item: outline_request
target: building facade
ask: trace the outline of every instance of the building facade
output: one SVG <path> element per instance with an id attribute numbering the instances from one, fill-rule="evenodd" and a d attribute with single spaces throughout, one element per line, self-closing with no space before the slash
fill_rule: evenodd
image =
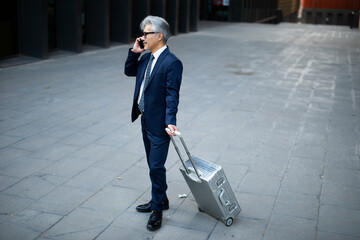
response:
<path id="1" fill-rule="evenodd" d="M 350 26 L 351 28 L 355 28 L 359 27 L 359 18 L 360 4 L 360 0 L 301 0 L 301 22 L 305 23 L 318 24 L 343 25 Z"/>
<path id="2" fill-rule="evenodd" d="M 0 29 L 1 33 L 0 44 L 0 59 L 23 55 L 44 59 L 48 58 L 50 52 L 58 50 L 77 52 L 82 52 L 84 47 L 88 45 L 106 48 L 113 42 L 128 43 L 141 34 L 139 27 L 141 20 L 150 14 L 166 18 L 172 28 L 172 34 L 184 33 L 197 30 L 199 17 L 199 0 L 0 0 Z"/>
<path id="3" fill-rule="evenodd" d="M 200 0 L 200 20 L 207 20 L 239 22 L 247 22 L 270 23 L 277 23 L 283 21 L 293 22 L 297 21 L 298 10 L 300 5 L 300 0 Z"/>

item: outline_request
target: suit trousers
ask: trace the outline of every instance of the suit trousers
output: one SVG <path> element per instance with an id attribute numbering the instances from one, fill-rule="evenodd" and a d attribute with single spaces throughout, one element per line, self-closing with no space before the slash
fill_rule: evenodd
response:
<path id="1" fill-rule="evenodd" d="M 165 164 L 167 157 L 169 147 L 170 139 L 169 135 L 156 136 L 152 134 L 147 130 L 145 117 L 142 114 L 141 120 L 143 140 L 146 153 L 147 161 L 149 168 L 149 173 L 152 186 L 151 195 L 152 193 L 151 208 L 152 210 L 161 211 L 163 210 L 163 202 L 167 197 L 166 192 L 167 188 L 166 177 L 166 171 Z"/>

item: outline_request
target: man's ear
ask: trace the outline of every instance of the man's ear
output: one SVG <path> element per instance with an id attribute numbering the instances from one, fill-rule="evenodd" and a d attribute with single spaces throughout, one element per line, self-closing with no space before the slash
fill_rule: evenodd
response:
<path id="1" fill-rule="evenodd" d="M 161 41 L 162 41 L 164 36 L 163 33 L 160 32 L 157 36 L 158 40 Z"/>

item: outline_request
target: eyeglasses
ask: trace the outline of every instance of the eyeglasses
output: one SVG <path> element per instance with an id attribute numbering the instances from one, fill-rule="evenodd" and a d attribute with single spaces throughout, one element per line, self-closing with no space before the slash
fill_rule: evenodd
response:
<path id="1" fill-rule="evenodd" d="M 143 35 L 146 39 L 147 35 L 151 34 L 155 34 L 158 32 L 143 32 Z"/>

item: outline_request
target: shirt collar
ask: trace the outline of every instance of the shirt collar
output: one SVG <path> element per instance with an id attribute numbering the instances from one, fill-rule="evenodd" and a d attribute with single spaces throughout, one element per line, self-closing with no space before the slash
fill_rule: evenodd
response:
<path id="1" fill-rule="evenodd" d="M 166 45 L 164 46 L 158 50 L 154 53 L 153 54 L 153 55 L 156 60 L 167 47 Z"/>

